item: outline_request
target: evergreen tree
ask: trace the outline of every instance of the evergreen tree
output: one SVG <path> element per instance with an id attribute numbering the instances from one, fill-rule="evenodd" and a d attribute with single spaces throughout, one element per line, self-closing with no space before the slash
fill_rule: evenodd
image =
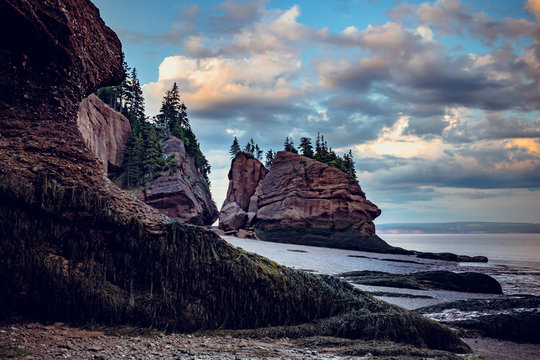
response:
<path id="1" fill-rule="evenodd" d="M 300 140 L 300 144 L 298 148 L 299 149 L 301 150 L 301 154 L 306 157 L 313 158 L 314 154 L 313 149 L 311 143 L 311 139 L 306 137 L 302 137 Z"/>
<path id="2" fill-rule="evenodd" d="M 187 154 L 193 157 L 196 166 L 206 180 L 208 181 L 208 175 L 211 169 L 210 165 L 200 149 L 200 145 L 194 133 L 191 128 L 187 114 L 187 107 L 181 100 L 178 86 L 175 81 L 171 90 L 165 93 L 160 112 L 156 117 L 156 123 L 166 137 L 172 135 L 181 139 L 184 143 Z"/>
<path id="3" fill-rule="evenodd" d="M 144 99 L 140 83 L 137 76 L 136 68 L 133 68 L 127 87 L 127 92 L 129 95 L 126 99 L 125 108 L 127 109 L 127 113 L 130 117 L 137 118 L 141 119 L 145 117 L 145 110 Z"/>
<path id="4" fill-rule="evenodd" d="M 294 144 L 293 140 L 286 137 L 284 144 L 284 150 L 290 152 L 297 154 L 298 152 L 295 147 Z"/>
<path id="5" fill-rule="evenodd" d="M 176 81 L 170 91 L 166 91 L 161 105 L 160 112 L 156 117 L 158 125 L 161 129 L 169 131 L 173 136 L 178 136 L 181 131 L 181 125 L 186 121 L 180 117 L 185 113 L 185 108 L 183 110 L 178 87 Z"/>
<path id="6" fill-rule="evenodd" d="M 260 161 L 262 160 L 262 156 L 263 152 L 259 147 L 257 143 L 255 146 L 255 152 L 254 152 L 256 159 Z"/>
<path id="7" fill-rule="evenodd" d="M 235 136 L 229 152 L 230 153 L 232 158 L 234 158 L 237 154 L 241 152 L 241 148 L 240 148 L 238 140 L 236 136 Z"/>
<path id="8" fill-rule="evenodd" d="M 275 154 L 272 149 L 271 149 L 267 151 L 266 155 L 265 166 L 268 168 L 270 168 L 272 164 Z"/>

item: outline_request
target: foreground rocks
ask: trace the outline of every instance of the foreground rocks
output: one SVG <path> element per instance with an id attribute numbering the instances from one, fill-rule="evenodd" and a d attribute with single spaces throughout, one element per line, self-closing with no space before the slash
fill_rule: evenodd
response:
<path id="1" fill-rule="evenodd" d="M 462 358 L 448 352 L 426 349 L 420 349 L 405 345 L 384 341 L 366 341 L 329 337 L 315 337 L 298 340 L 292 340 L 287 338 L 277 339 L 263 339 L 235 337 L 228 335 L 217 336 L 202 333 L 193 335 L 169 334 L 128 327 L 83 329 L 60 323 L 43 324 L 35 323 L 11 323 L 0 327 L 0 356 L 11 357 L 24 356 L 28 358 L 39 359 L 65 358 L 76 359 L 232 359 L 330 359 L 337 360 L 358 359 L 360 355 L 363 360 L 377 359 L 381 360 L 392 359 L 398 354 L 400 359 L 422 359 L 428 357 L 435 357 L 440 360 L 457 360 Z"/>
<path id="2" fill-rule="evenodd" d="M 253 227 L 260 240 L 297 244 L 389 253 L 409 254 L 413 252 L 390 246 L 376 235 L 373 220 L 381 213 L 376 205 L 367 200 L 358 183 L 350 184 L 346 174 L 336 168 L 306 157 L 283 151 L 277 154 L 268 173 L 260 162 L 241 153 L 233 159 L 229 176 L 230 181 L 227 196 L 220 213 L 220 228 L 227 230 Z"/>
<path id="3" fill-rule="evenodd" d="M 118 37 L 102 22 L 95 6 L 89 0 L 9 1 L 1 0 L 0 5 L 0 28 L 18 36 L 1 38 L 0 79 L 2 92 L 0 107 L 0 277 L 0 319 L 20 313 L 31 318 L 103 324 L 128 324 L 170 331 L 189 332 L 205 329 L 243 329 L 269 326 L 268 335 L 285 333 L 298 336 L 331 335 L 356 339 L 395 341 L 419 347 L 466 353 L 470 349 L 449 329 L 410 312 L 375 299 L 345 282 L 328 276 L 316 276 L 284 267 L 264 258 L 234 248 L 208 230 L 174 221 L 117 188 L 107 177 L 94 155 L 85 144 L 77 127 L 77 112 L 80 101 L 101 86 L 119 83 L 123 77 L 121 47 Z"/>
<path id="4" fill-rule="evenodd" d="M 355 271 L 340 274 L 337 276 L 342 277 L 356 284 L 378 286 L 424 290 L 429 289 L 446 290 L 462 292 L 476 293 L 499 294 L 503 294 L 501 286 L 495 279 L 488 275 L 472 272 L 457 273 L 448 271 L 429 271 L 417 272 L 406 275 L 388 273 L 377 271 Z"/>
<path id="5" fill-rule="evenodd" d="M 163 153 L 170 156 L 174 154 L 177 167 L 174 171 L 165 173 L 153 180 L 146 183 L 144 189 L 134 193 L 138 198 L 166 215 L 191 224 L 200 225 L 211 225 L 218 219 L 218 210 L 211 196 L 208 182 L 198 170 L 192 157 L 186 154 L 184 143 L 176 137 L 172 137 L 163 142 Z"/>
<path id="6" fill-rule="evenodd" d="M 477 300 L 463 300 L 426 307 L 415 310 L 418 314 L 422 314 L 430 318 L 461 329 L 464 334 L 478 336 L 482 336 L 525 343 L 540 344 L 540 297 L 528 295 L 520 295 L 501 299 Z"/>

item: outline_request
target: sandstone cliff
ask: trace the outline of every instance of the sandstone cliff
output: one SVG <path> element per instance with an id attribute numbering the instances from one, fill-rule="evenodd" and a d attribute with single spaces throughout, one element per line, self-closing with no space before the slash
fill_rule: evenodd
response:
<path id="1" fill-rule="evenodd" d="M 390 246 L 376 235 L 373 221 L 380 213 L 380 209 L 366 198 L 358 183 L 350 184 L 347 175 L 338 169 L 312 159 L 288 152 L 277 152 L 269 172 L 254 171 L 263 165 L 257 159 L 246 159 L 245 155 L 240 154 L 233 160 L 229 176 L 230 182 L 227 197 L 220 216 L 220 228 L 227 230 L 244 227 L 254 227 L 257 235 L 261 240 L 369 251 L 399 253 L 409 253 L 408 251 Z"/>
<path id="2" fill-rule="evenodd" d="M 218 211 L 216 206 L 212 199 L 208 183 L 198 170 L 192 157 L 188 156 L 185 150 L 184 143 L 176 137 L 172 137 L 163 143 L 163 152 L 167 155 L 176 155 L 176 161 L 178 165 L 178 169 L 171 174 L 165 173 L 161 176 L 145 184 L 144 190 L 136 192 L 136 197 L 169 216 L 191 224 L 200 225 L 211 225 L 218 219 Z"/>
<path id="3" fill-rule="evenodd" d="M 279 328 L 290 336 L 329 335 L 355 338 L 392 340 L 419 346 L 463 352 L 469 349 L 450 330 L 403 309 L 376 300 L 339 279 L 317 276 L 283 267 L 268 260 L 233 248 L 208 230 L 171 221 L 140 201 L 133 199 L 109 181 L 95 157 L 86 147 L 76 124 L 78 104 L 98 87 L 120 82 L 123 76 L 120 42 L 114 33 L 104 25 L 95 6 L 88 0 L 28 0 L 12 1 L 0 0 L 0 31 L 18 35 L 0 37 L 0 250 L 0 317 L 14 312 L 52 320 L 90 321 L 111 324 L 131 324 L 178 331 L 219 328 L 250 328 L 273 325 L 292 325 Z M 297 325 L 314 321 L 314 325 Z"/>
<path id="4" fill-rule="evenodd" d="M 112 109 L 104 103 L 96 95 L 92 94 L 80 103 L 78 112 L 77 123 L 79 129 L 85 142 L 96 156 L 102 165 L 104 171 L 111 176 L 117 176 L 121 169 L 124 157 L 125 148 L 131 132 L 131 127 L 128 119 L 118 112 Z"/>

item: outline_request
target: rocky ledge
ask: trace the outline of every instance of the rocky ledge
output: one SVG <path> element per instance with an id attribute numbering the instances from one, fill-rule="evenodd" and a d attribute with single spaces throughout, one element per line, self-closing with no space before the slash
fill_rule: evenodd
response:
<path id="1" fill-rule="evenodd" d="M 2 253 L 0 260 L 0 319 L 15 314 L 36 318 L 84 323 L 127 324 L 179 332 L 190 332 L 203 329 L 235 329 L 279 326 L 273 333 L 293 336 L 330 335 L 356 339 L 381 339 L 434 349 L 465 352 L 470 349 L 449 329 L 408 311 L 377 300 L 341 280 L 326 276 L 316 276 L 284 267 L 262 257 L 247 253 L 231 246 L 208 230 L 174 221 L 125 193 L 109 180 L 94 155 L 87 147 L 77 127 L 77 112 L 80 102 L 99 87 L 117 83 L 123 79 L 121 45 L 116 35 L 103 22 L 96 7 L 88 0 L 12 1 L 0 0 L 0 31 L 17 35 L 0 38 L 0 246 Z"/>
<path id="2" fill-rule="evenodd" d="M 358 183 L 350 183 L 347 175 L 338 169 L 312 159 L 288 152 L 278 152 L 268 172 L 260 162 L 241 153 L 233 159 L 229 176 L 230 181 L 227 196 L 220 214 L 220 228 L 227 230 L 253 227 L 260 240 L 386 253 L 410 254 L 413 252 L 390 246 L 376 235 L 373 220 L 380 215 L 380 209 L 366 198 Z"/>

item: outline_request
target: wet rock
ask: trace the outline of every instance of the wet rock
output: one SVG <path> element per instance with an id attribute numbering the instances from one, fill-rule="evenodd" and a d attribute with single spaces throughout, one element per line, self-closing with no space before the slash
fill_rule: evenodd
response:
<path id="1" fill-rule="evenodd" d="M 451 253 L 440 253 L 422 252 L 416 255 L 418 258 L 429 259 L 449 261 L 458 262 L 488 262 L 488 258 L 484 256 L 474 256 L 458 255 Z"/>
<path id="2" fill-rule="evenodd" d="M 339 274 L 338 276 L 343 277 L 354 283 L 366 285 L 414 289 L 436 289 L 475 293 L 502 294 L 502 289 L 498 281 L 488 275 L 473 272 L 457 273 L 446 271 L 429 271 L 412 273 L 407 275 L 394 274 L 376 271 L 357 271 Z"/>
<path id="3" fill-rule="evenodd" d="M 467 336 L 481 336 L 527 343 L 540 344 L 540 297 L 526 295 L 497 299 L 485 299 L 463 300 L 426 307 L 415 310 L 415 312 L 462 330 L 463 334 Z"/>

